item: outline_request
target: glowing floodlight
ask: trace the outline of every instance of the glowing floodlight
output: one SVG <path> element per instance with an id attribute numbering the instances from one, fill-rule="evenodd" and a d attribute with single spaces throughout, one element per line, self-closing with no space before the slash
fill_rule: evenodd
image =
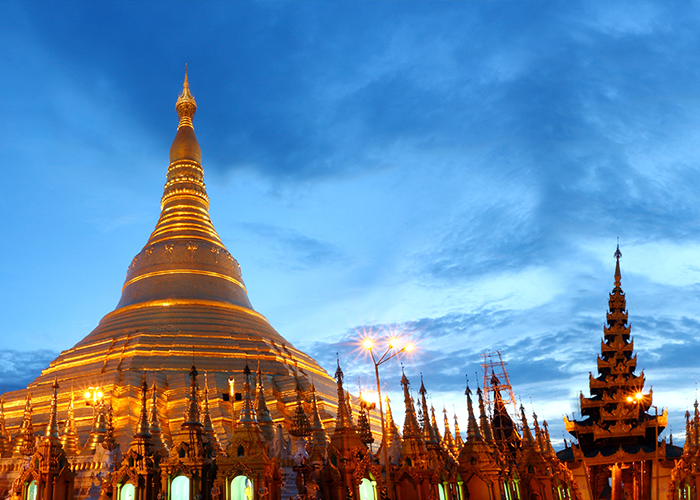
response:
<path id="1" fill-rule="evenodd" d="M 368 339 L 366 340 L 365 340 L 363 344 L 366 349 L 370 349 L 373 347 L 373 343 L 372 340 Z"/>

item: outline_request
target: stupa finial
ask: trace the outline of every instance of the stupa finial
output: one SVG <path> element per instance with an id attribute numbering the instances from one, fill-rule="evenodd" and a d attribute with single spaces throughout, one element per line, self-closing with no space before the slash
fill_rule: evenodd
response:
<path id="1" fill-rule="evenodd" d="M 197 107 L 194 97 L 191 93 L 189 87 L 187 68 L 185 64 L 185 77 L 182 92 L 178 98 L 176 104 L 176 110 L 180 119 L 178 129 L 184 126 L 188 126 L 193 128 L 192 119 L 196 111 Z"/>
<path id="2" fill-rule="evenodd" d="M 619 244 L 619 237 L 618 240 L 617 247 L 614 256 L 616 259 L 615 280 L 615 287 L 621 287 L 621 277 L 620 266 L 619 262 L 622 255 Z"/>

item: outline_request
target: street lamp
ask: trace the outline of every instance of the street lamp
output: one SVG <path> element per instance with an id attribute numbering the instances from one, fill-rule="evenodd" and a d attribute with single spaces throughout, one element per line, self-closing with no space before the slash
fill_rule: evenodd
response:
<path id="1" fill-rule="evenodd" d="M 400 354 L 404 352 L 409 352 L 413 350 L 414 346 L 409 343 L 398 349 L 400 342 L 399 338 L 393 337 L 389 339 L 388 345 L 383 353 L 379 358 L 375 357 L 374 351 L 375 343 L 370 339 L 364 340 L 363 345 L 369 352 L 374 365 L 377 388 L 382 436 L 383 443 L 382 452 L 386 473 L 386 483 L 388 496 L 390 500 L 394 498 L 391 480 L 390 467 L 388 456 L 388 441 L 383 412 L 379 371 L 379 366 Z"/>
<path id="2" fill-rule="evenodd" d="M 103 393 L 100 387 L 89 387 L 84 394 L 84 398 L 87 406 L 91 406 L 96 405 L 101 401 L 103 397 Z"/>
<path id="3" fill-rule="evenodd" d="M 92 407 L 92 413 L 93 419 L 92 423 L 93 427 L 95 426 L 98 412 L 103 411 L 103 399 L 104 395 L 100 387 L 89 387 L 84 394 L 85 405 Z"/>

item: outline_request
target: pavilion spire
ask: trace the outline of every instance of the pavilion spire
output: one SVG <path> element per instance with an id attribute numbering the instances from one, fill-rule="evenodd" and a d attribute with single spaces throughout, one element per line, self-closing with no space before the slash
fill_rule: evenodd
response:
<path id="1" fill-rule="evenodd" d="M 211 417 L 209 406 L 209 400 L 208 377 L 205 371 L 205 382 L 203 402 L 202 421 L 204 438 L 212 447 L 216 451 L 220 451 L 221 446 L 217 438 Z"/>
<path id="2" fill-rule="evenodd" d="M 33 428 L 31 395 L 28 391 L 26 398 L 24 411 L 18 435 L 13 448 L 13 455 L 33 455 L 36 450 L 35 443 L 35 437 Z"/>
<path id="3" fill-rule="evenodd" d="M 621 288 L 621 280 L 620 263 L 620 259 L 622 256 L 618 242 L 616 250 L 614 256 L 616 259 L 616 267 L 614 276 L 615 282 L 615 288 Z"/>
<path id="4" fill-rule="evenodd" d="M 202 424 L 200 420 L 200 409 L 197 391 L 197 377 L 198 373 L 194 364 L 193 364 L 189 372 L 190 380 L 189 396 L 187 402 L 182 427 L 202 428 Z"/>
<path id="5" fill-rule="evenodd" d="M 250 379 L 251 379 L 251 371 L 246 361 L 243 373 L 244 373 L 244 385 L 242 397 L 243 400 L 238 423 L 240 427 L 253 427 L 259 430 L 259 426 L 252 395 Z"/>
<path id="6" fill-rule="evenodd" d="M 443 440 L 446 448 L 451 451 L 453 455 L 457 455 L 459 450 L 456 446 L 455 441 L 451 432 L 449 420 L 446 409 L 443 405 L 443 414 L 444 436 Z"/>
<path id="7" fill-rule="evenodd" d="M 81 449 L 79 436 L 77 430 L 75 419 L 74 393 L 72 389 L 71 390 L 70 399 L 68 408 L 67 417 L 61 438 L 61 443 L 67 455 L 70 456 L 78 455 Z"/>
<path id="8" fill-rule="evenodd" d="M 58 392 L 59 385 L 58 384 L 57 378 L 55 378 L 52 387 L 53 390 L 51 400 L 51 404 L 48 423 L 46 433 L 46 438 L 52 441 L 59 442 L 59 434 L 57 410 Z"/>
<path id="9" fill-rule="evenodd" d="M 149 427 L 149 431 L 152 437 L 152 444 L 154 453 L 159 453 L 159 452 L 165 456 L 168 452 L 168 450 L 163 439 L 162 428 L 161 428 L 157 405 L 157 383 L 154 378 L 152 389 L 152 396 L 148 422 Z"/>
<path id="10" fill-rule="evenodd" d="M 427 446 L 433 448 L 439 446 L 439 441 L 435 431 L 432 425 L 426 397 L 427 391 L 424 385 L 422 373 L 421 375 L 421 386 L 419 390 L 419 393 L 421 397 L 421 407 L 423 419 L 423 426 L 422 428 L 423 438 Z"/>
<path id="11" fill-rule="evenodd" d="M 317 447 L 322 455 L 325 455 L 328 443 L 328 436 L 326 432 L 318 410 L 315 385 L 312 381 L 311 390 L 312 395 L 311 402 L 311 423 L 310 425 L 313 445 Z"/>
<path id="12" fill-rule="evenodd" d="M 455 426 L 455 444 L 459 451 L 463 447 L 464 443 L 459 426 L 458 419 L 455 411 L 453 415 Z"/>
<path id="13" fill-rule="evenodd" d="M 494 440 L 493 434 L 491 429 L 491 425 L 488 419 L 481 389 L 478 386 L 477 390 L 478 402 L 480 417 L 480 428 L 484 439 L 491 444 Z"/>
<path id="14" fill-rule="evenodd" d="M 144 376 L 141 386 L 141 404 L 137 428 L 131 443 L 131 448 L 138 450 L 138 454 L 143 457 L 151 454 L 152 450 L 152 436 L 149 429 L 148 410 L 148 386 Z"/>
<path id="15" fill-rule="evenodd" d="M 404 392 L 405 412 L 403 435 L 404 439 L 420 437 L 421 432 L 416 415 L 412 397 L 409 391 L 409 381 L 403 372 L 402 375 L 401 383 Z"/>
<path id="16" fill-rule="evenodd" d="M 525 413 L 525 407 L 521 404 L 520 408 L 522 425 L 523 441 L 526 445 L 534 444 L 535 442 L 529 427 Z"/>
<path id="17" fill-rule="evenodd" d="M 465 394 L 467 398 L 468 416 L 467 441 L 469 443 L 479 441 L 479 442 L 484 440 L 476 420 L 473 408 L 473 405 L 471 397 L 472 393 L 467 383 Z"/>
<path id="18" fill-rule="evenodd" d="M 570 421 L 565 417 L 566 430 L 577 438 L 584 448 L 603 446 L 621 446 L 628 441 L 630 436 L 638 436 L 638 442 L 653 447 L 658 435 L 666 425 L 666 410 L 657 416 L 649 414 L 652 403 L 653 391 L 644 392 L 645 378 L 643 370 L 639 375 L 635 374 L 637 366 L 637 358 L 629 324 L 625 293 L 621 285 L 620 262 L 622 255 L 618 244 L 613 255 L 615 259 L 614 286 L 610 293 L 600 353 L 597 359 L 598 376 L 589 375 L 589 385 L 590 397 L 580 396 L 581 415 L 586 419 L 579 421 Z"/>
<path id="19" fill-rule="evenodd" d="M 275 429 L 273 420 L 272 420 L 270 412 L 267 406 L 264 392 L 263 379 L 263 374 L 260 366 L 260 362 L 258 359 L 256 391 L 256 417 L 264 438 L 267 443 L 271 443 L 274 437 Z"/>
<path id="20" fill-rule="evenodd" d="M 353 428 L 352 421 L 351 423 L 349 412 L 346 401 L 343 385 L 344 374 L 341 368 L 338 359 L 337 369 L 335 373 L 336 382 L 337 382 L 338 405 L 338 409 L 336 417 L 336 430 L 348 428 Z"/>

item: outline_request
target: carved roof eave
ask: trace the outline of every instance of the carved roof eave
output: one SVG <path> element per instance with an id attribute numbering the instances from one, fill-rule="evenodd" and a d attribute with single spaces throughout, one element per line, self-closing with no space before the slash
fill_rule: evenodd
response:
<path id="1" fill-rule="evenodd" d="M 659 456 L 665 456 L 665 444 L 661 443 L 658 447 L 658 450 L 648 452 L 644 452 L 641 450 L 634 454 L 631 454 L 619 448 L 613 455 L 605 456 L 600 453 L 592 457 L 584 457 L 583 460 L 587 466 L 598 465 L 603 465 L 624 462 L 638 462 L 652 460 Z"/>
<path id="2" fill-rule="evenodd" d="M 614 312 L 608 311 L 606 313 L 606 319 L 609 323 L 610 320 L 623 321 L 624 321 L 625 324 L 628 320 L 628 314 L 629 314 L 627 310 L 626 310 L 622 312 L 616 311 L 612 311 Z"/>
<path id="3" fill-rule="evenodd" d="M 602 368 L 607 368 L 611 370 L 611 371 L 615 369 L 620 362 L 617 358 L 612 357 L 605 359 L 598 355 L 597 362 L 597 367 L 600 374 Z M 637 356 L 636 354 L 628 359 L 624 359 L 622 362 L 625 369 L 632 372 L 636 369 L 637 363 Z"/>
<path id="4" fill-rule="evenodd" d="M 611 342 L 606 342 L 604 338 L 601 341 L 601 353 L 610 352 L 615 352 L 619 351 L 624 352 L 632 352 L 634 349 L 634 341 L 632 340 L 626 343 L 622 342 L 618 342 L 614 340 Z M 616 334 L 606 331 L 606 336 L 611 336 Z"/>
<path id="5" fill-rule="evenodd" d="M 620 379 L 619 376 L 615 377 L 608 376 L 606 380 L 600 380 L 589 373 L 589 385 L 590 389 L 600 389 L 618 387 L 632 387 L 639 388 L 643 387 L 645 380 L 643 371 L 639 376 L 632 374 L 627 378 Z"/>

